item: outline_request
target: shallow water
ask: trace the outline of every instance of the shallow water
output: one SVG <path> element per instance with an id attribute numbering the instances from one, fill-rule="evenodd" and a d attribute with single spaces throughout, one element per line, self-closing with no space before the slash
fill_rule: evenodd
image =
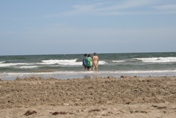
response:
<path id="1" fill-rule="evenodd" d="M 112 76 L 117 77 L 124 75 L 127 76 L 175 76 L 176 74 L 176 53 L 174 52 L 169 52 L 165 53 L 126 53 L 98 54 L 100 60 L 99 63 L 99 70 L 98 72 L 90 71 L 84 71 L 82 64 L 82 62 L 83 54 L 77 54 L 43 55 L 31 55 L 9 56 L 0 56 L 0 79 L 14 79 L 17 77 L 23 77 L 36 76 L 47 77 L 45 78 L 51 77 L 63 79 L 74 78 L 83 78 L 88 77 L 92 78 L 97 76 L 102 77 Z"/>

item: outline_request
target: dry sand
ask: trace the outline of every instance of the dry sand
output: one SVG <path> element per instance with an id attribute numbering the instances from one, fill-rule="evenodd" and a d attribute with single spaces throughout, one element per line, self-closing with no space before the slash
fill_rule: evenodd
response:
<path id="1" fill-rule="evenodd" d="M 25 78 L 18 78 L 15 80 L 0 80 L 0 118 L 176 118 L 176 77 L 148 77 L 144 78 L 138 77 L 125 77 L 123 76 L 120 78 L 109 77 L 105 78 L 79 79 L 64 80 L 51 78 L 47 79 L 35 77 Z"/>

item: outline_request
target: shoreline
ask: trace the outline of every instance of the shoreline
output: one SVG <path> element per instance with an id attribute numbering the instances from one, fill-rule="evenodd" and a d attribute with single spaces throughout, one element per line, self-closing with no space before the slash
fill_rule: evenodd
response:
<path id="1" fill-rule="evenodd" d="M 87 78 L 104 77 L 112 76 L 118 78 L 122 76 L 133 76 L 146 77 L 151 76 L 155 77 L 168 76 L 176 76 L 176 70 L 159 70 L 143 71 L 139 71 L 133 70 L 135 71 L 60 71 L 46 72 L 48 71 L 40 72 L 34 72 L 18 73 L 12 72 L 0 73 L 0 79 L 5 80 L 14 80 L 19 77 L 20 78 L 40 77 L 45 78 L 51 78 L 66 79 L 83 78 L 81 79 Z"/>
<path id="2" fill-rule="evenodd" d="M 48 118 L 60 117 L 62 118 L 66 117 L 71 118 L 94 117 L 103 117 L 112 118 L 116 117 L 123 118 L 136 118 L 147 117 L 151 116 L 153 118 L 161 117 L 166 118 L 176 118 L 176 76 L 149 77 L 127 76 L 122 76 L 119 78 L 117 78 L 110 76 L 108 77 L 104 77 L 81 79 L 82 78 L 68 79 L 47 78 L 38 77 L 18 78 L 14 80 L 0 80 L 0 111 L 1 109 L 0 117 L 5 118 L 10 117 L 14 117 L 27 118 L 25 117 Z M 25 113 L 31 114 L 28 116 L 24 115 Z M 52 115 L 55 113 L 57 115 Z"/>

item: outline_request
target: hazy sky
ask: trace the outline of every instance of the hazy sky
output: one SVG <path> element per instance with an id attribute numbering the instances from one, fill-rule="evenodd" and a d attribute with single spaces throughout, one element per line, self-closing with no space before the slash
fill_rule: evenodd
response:
<path id="1" fill-rule="evenodd" d="M 51 54 L 60 54 L 91 53 L 95 52 L 100 53 L 113 53 L 136 52 L 161 52 L 176 51 L 176 0 L 0 0 L 0 55 L 6 55 Z"/>

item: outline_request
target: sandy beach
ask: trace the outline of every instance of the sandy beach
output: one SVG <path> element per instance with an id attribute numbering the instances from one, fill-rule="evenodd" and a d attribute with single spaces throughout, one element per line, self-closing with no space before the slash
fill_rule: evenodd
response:
<path id="1" fill-rule="evenodd" d="M 108 77 L 102 78 L 100 77 L 88 79 L 69 79 L 65 80 L 53 78 L 30 77 L 26 78 L 18 78 L 14 80 L 0 80 L 0 118 L 176 118 L 176 77 L 162 76 L 164 77 L 139 77 L 121 76 L 120 78 Z"/>

